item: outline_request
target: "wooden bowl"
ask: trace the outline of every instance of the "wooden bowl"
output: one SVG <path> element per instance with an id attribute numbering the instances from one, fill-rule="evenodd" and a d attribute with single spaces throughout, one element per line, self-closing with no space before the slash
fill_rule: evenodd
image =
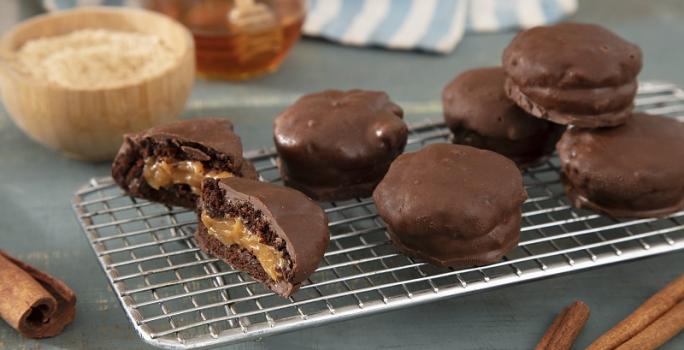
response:
<path id="1" fill-rule="evenodd" d="M 3 103 L 16 124 L 33 139 L 46 146 L 60 151 L 72 158 L 95 161 L 112 159 L 121 144 L 123 134 L 137 131 L 177 119 L 183 109 L 192 87 L 195 70 L 194 45 L 191 35 L 182 25 L 165 16 L 149 11 L 133 9 L 92 7 L 39 16 L 23 22 L 4 35 L 0 41 L 0 86 Z M 26 41 L 36 38 L 62 35 L 85 28 L 140 32 L 158 36 L 176 53 L 177 59 L 170 69 L 141 82 L 112 88 L 86 89 L 71 89 L 33 78 L 12 67 L 10 63 L 17 51 Z"/>

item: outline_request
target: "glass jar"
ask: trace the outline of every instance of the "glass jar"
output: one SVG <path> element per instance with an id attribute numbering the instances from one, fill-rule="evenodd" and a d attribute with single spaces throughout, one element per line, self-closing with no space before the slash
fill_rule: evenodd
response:
<path id="1" fill-rule="evenodd" d="M 305 17 L 305 0 L 146 0 L 145 4 L 146 8 L 168 15 L 187 26 L 193 34 L 196 50 L 197 73 L 200 77 L 235 80 L 246 79 L 275 71 L 286 56 L 293 44 L 300 38 L 302 25 Z"/>

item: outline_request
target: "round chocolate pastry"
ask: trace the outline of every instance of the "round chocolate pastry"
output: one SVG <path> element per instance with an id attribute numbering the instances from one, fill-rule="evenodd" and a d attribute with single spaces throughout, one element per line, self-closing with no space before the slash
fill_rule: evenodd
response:
<path id="1" fill-rule="evenodd" d="M 410 256 L 421 258 L 435 265 L 457 267 L 488 264 L 498 260 L 518 243 L 520 232 L 521 206 L 527 197 L 520 172 L 512 161 L 496 153 L 463 145 L 443 144 L 431 144 L 416 152 L 401 155 L 392 164 L 387 174 L 374 191 L 373 198 L 380 215 L 387 224 L 391 239 L 396 247 Z"/>
<path id="2" fill-rule="evenodd" d="M 642 68 L 642 55 L 639 47 L 624 40 L 610 31 L 598 25 L 574 23 L 562 23 L 551 26 L 536 27 L 519 33 L 503 52 L 503 65 L 508 77 L 505 84 L 506 93 L 518 105 L 532 115 L 561 124 L 570 124 L 582 127 L 592 127 L 614 126 L 624 123 L 631 114 L 637 87 L 636 77 Z"/>
<path id="3" fill-rule="evenodd" d="M 283 186 L 241 178 L 232 178 L 218 179 L 206 178 L 203 183 L 201 198 L 198 207 L 199 222 L 195 237 L 202 250 L 227 262 L 236 269 L 246 272 L 279 295 L 287 297 L 293 294 L 300 286 L 316 269 L 323 256 L 329 241 L 327 218 L 324 212 L 316 203 L 300 192 Z"/>
<path id="4" fill-rule="evenodd" d="M 154 127 L 137 133 L 124 135 L 124 141 L 112 164 L 112 176 L 116 183 L 130 196 L 143 198 L 165 204 L 194 208 L 201 189 L 201 183 L 204 178 L 246 177 L 255 180 L 258 176 L 252 164 L 242 156 L 242 147 L 240 137 L 233 132 L 233 124 L 228 119 L 212 118 L 199 118 L 178 121 Z"/>
<path id="5" fill-rule="evenodd" d="M 504 90 L 505 74 L 501 67 L 490 67 L 470 70 L 459 75 L 444 88 L 442 97 L 445 122 L 453 133 L 452 142 L 459 144 L 464 144 L 497 152 L 513 160 L 522 168 L 539 163 L 553 152 L 555 144 L 565 127 L 531 116 L 520 108 L 507 97 Z"/>
<path id="6" fill-rule="evenodd" d="M 274 122 L 274 138 L 279 157 L 279 168 L 286 185 L 299 189 L 315 199 L 322 200 L 338 200 L 369 196 L 376 185 L 383 177 L 392 161 L 403 152 L 407 139 L 408 129 L 402 118 L 404 113 L 401 108 L 390 100 L 385 92 L 354 90 L 346 91 L 328 90 L 302 97 L 278 116 Z"/>
<path id="7" fill-rule="evenodd" d="M 568 129 L 557 145 L 563 173 L 563 177 L 566 193 L 576 207 L 591 209 L 617 218 L 642 218 L 663 216 L 684 209 L 684 123 L 671 118 L 640 113 L 635 113 L 626 124 L 613 128 L 590 129 L 572 128 Z"/>

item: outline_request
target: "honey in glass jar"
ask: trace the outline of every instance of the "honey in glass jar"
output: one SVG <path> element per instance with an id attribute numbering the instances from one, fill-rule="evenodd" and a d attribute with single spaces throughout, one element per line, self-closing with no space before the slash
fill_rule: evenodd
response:
<path id="1" fill-rule="evenodd" d="M 223 79 L 246 79 L 275 71 L 300 36 L 305 14 L 304 0 L 149 0 L 145 2 L 147 8 L 163 13 L 179 21 L 188 27 L 194 36 L 196 51 L 197 72 L 200 77 Z"/>

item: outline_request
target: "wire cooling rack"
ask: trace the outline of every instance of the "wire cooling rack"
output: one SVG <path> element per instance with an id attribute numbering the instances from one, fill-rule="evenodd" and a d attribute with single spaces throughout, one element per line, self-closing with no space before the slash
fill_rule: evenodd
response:
<path id="1" fill-rule="evenodd" d="M 529 198 L 523 206 L 523 221 L 520 245 L 498 263 L 476 268 L 454 269 L 435 267 L 397 253 L 388 240 L 388 236 L 371 200 L 367 198 L 322 204 L 329 218 L 331 235 L 330 245 L 318 269 L 294 296 L 287 299 L 276 296 L 246 275 L 199 251 L 192 237 L 196 221 L 192 211 L 168 207 L 124 195 L 110 178 L 94 178 L 75 194 L 73 205 L 79 221 L 128 317 L 141 337 L 148 343 L 165 348 L 186 349 L 245 341 L 274 334 L 521 282 L 677 250 L 684 248 L 684 211 L 660 219 L 616 220 L 570 206 L 559 182 L 559 161 L 555 158 L 525 172 L 524 179 Z M 684 114 L 684 92 L 674 85 L 663 83 L 641 84 L 636 104 L 638 109 L 674 117 Z M 445 142 L 449 134 L 443 123 L 429 120 L 412 126 L 406 151 L 412 151 L 430 143 Z M 264 181 L 279 182 L 274 150 L 269 149 L 248 153 Z"/>

